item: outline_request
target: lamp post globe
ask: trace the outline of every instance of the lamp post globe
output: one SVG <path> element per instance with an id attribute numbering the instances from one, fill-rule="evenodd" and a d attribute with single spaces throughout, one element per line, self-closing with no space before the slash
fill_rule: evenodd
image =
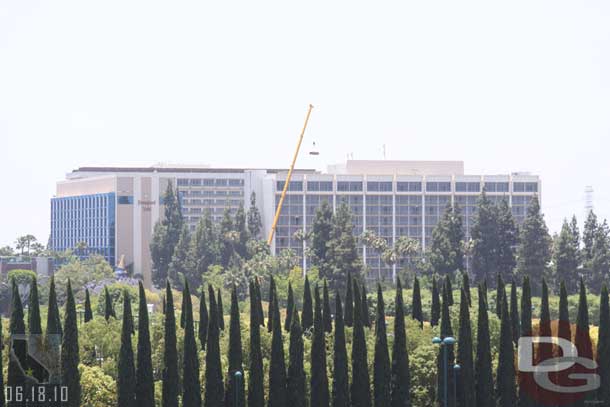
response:
<path id="1" fill-rule="evenodd" d="M 442 341 L 439 337 L 435 337 L 432 339 L 432 343 L 435 344 L 440 344 Z"/>

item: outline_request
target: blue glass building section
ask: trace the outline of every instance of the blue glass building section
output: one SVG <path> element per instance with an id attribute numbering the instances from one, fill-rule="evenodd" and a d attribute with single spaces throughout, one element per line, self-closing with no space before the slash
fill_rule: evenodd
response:
<path id="1" fill-rule="evenodd" d="M 84 258 L 92 254 L 101 254 L 113 267 L 116 263 L 115 252 L 115 236 L 116 200 L 115 193 L 104 193 L 69 197 L 51 198 L 51 248 L 56 251 L 64 251 L 70 249 L 78 256 Z M 87 246 L 83 249 L 76 249 L 80 242 L 84 242 Z"/>

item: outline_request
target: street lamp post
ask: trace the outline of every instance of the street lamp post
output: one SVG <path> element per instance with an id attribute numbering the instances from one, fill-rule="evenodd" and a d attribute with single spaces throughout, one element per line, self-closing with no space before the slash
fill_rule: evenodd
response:
<path id="1" fill-rule="evenodd" d="M 448 407 L 448 387 L 447 383 L 448 377 L 448 346 L 453 346 L 456 342 L 455 338 L 449 336 L 442 339 L 438 337 L 434 337 L 432 340 L 432 344 L 437 344 L 441 346 L 443 353 L 443 387 L 444 403 L 444 407 Z"/>
<path id="2" fill-rule="evenodd" d="M 239 407 L 243 407 L 239 405 L 240 388 L 242 376 L 243 376 L 241 371 L 236 371 L 234 375 L 235 381 L 234 402 L 234 406 Z"/>
<path id="3" fill-rule="evenodd" d="M 453 367 L 454 379 L 454 398 L 456 401 L 457 403 L 457 377 L 461 367 L 460 365 L 456 363 Z"/>

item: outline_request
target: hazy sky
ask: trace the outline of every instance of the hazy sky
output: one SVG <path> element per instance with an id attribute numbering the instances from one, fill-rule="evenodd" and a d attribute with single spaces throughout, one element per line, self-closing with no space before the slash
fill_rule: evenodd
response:
<path id="1" fill-rule="evenodd" d="M 49 231 L 49 202 L 57 182 L 75 167 L 96 164 L 151 164 L 155 162 L 203 163 L 219 166 L 287 167 L 309 103 L 315 104 L 305 146 L 316 140 L 322 152 L 317 161 L 299 160 L 301 166 L 323 168 L 326 164 L 343 161 L 349 152 L 357 159 L 381 159 L 383 143 L 389 159 L 453 159 L 465 161 L 466 173 L 489 174 L 529 171 L 541 175 L 543 209 L 551 231 L 559 229 L 563 217 L 584 214 L 584 186 L 593 185 L 596 212 L 610 219 L 610 160 L 610 1 L 402 1 L 398 2 L 282 1 L 161 2 L 151 1 L 0 1 L 0 245 L 12 244 L 18 234 L 33 233 L 46 244 Z"/>

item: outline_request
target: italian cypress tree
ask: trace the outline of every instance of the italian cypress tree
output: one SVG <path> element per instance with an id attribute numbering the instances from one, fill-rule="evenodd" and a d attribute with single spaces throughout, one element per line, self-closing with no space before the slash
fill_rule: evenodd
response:
<path id="1" fill-rule="evenodd" d="M 302 327 L 305 332 L 313 326 L 313 309 L 311 292 L 310 288 L 310 284 L 307 276 L 306 275 L 304 286 L 303 308 L 302 315 Z"/>
<path id="2" fill-rule="evenodd" d="M 287 402 L 286 371 L 281 325 L 280 323 L 279 308 L 276 295 L 273 299 L 273 324 L 271 358 L 269 370 L 269 392 L 268 407 L 285 407 Z"/>
<path id="3" fill-rule="evenodd" d="M 483 298 L 486 305 L 487 309 L 489 309 L 488 304 L 488 290 L 487 279 L 484 279 L 481 285 Z"/>
<path id="4" fill-rule="evenodd" d="M 412 298 L 412 319 L 416 320 L 420 322 L 420 328 L 423 328 L 423 311 L 422 306 L 421 293 L 419 279 L 415 276 L 413 285 Z"/>
<path id="5" fill-rule="evenodd" d="M 205 294 L 205 287 L 201 286 L 201 294 L 199 312 L 199 318 L 198 335 L 202 351 L 205 350 L 207 337 L 207 332 L 209 320 Z"/>
<path id="6" fill-rule="evenodd" d="M 444 283 L 447 294 L 448 304 L 450 306 L 454 305 L 453 291 L 452 286 L 451 280 L 449 274 L 448 274 L 446 275 L 445 276 Z"/>
<path id="7" fill-rule="evenodd" d="M 559 314 L 558 337 L 566 339 L 571 341 L 571 328 L 570 324 L 569 311 L 568 296 L 566 286 L 563 280 L 560 284 Z M 600 304 L 600 314 L 601 312 L 601 302 Z"/>
<path id="8" fill-rule="evenodd" d="M 219 307 L 216 302 L 213 286 L 209 285 L 208 290 L 210 309 L 208 327 L 207 349 L 206 356 L 205 376 L 206 378 L 204 407 L 222 407 L 224 399 L 224 386 L 223 381 L 220 355 L 219 334 Z"/>
<path id="9" fill-rule="evenodd" d="M 409 359 L 407 351 L 407 342 L 405 325 L 404 304 L 400 278 L 397 277 L 397 284 L 395 302 L 394 335 L 394 340 L 392 352 L 392 361 L 391 370 L 390 389 L 391 407 L 409 407 L 411 403 L 409 391 L 410 385 Z"/>
<path id="10" fill-rule="evenodd" d="M 135 372 L 134 357 L 131 339 L 133 329 L 131 311 L 131 304 L 128 291 L 125 289 L 123 295 L 123 312 L 121 336 L 121 343 L 117 368 L 118 372 L 117 381 L 117 407 L 135 407 L 136 377 Z"/>
<path id="11" fill-rule="evenodd" d="M 286 313 L 286 317 L 284 327 L 285 331 L 290 331 L 291 329 L 291 324 L 293 313 L 293 308 L 295 307 L 294 300 L 294 296 L 291 283 L 289 281 L 288 287 L 287 302 Z"/>
<path id="12" fill-rule="evenodd" d="M 362 310 L 362 319 L 364 326 L 371 328 L 371 323 L 368 303 L 367 296 L 366 288 L 366 284 L 363 280 L 362 287 L 362 298 L 361 302 Z"/>
<path id="13" fill-rule="evenodd" d="M 354 280 L 353 284 L 354 298 L 356 301 L 354 305 L 354 323 L 352 345 L 352 381 L 350 389 L 351 407 L 371 407 L 371 399 L 370 384 L 368 370 L 366 341 L 364 331 L 364 327 L 362 319 L 362 315 L 363 308 L 360 303 L 359 299 L 361 298 L 357 283 Z"/>
<path id="14" fill-rule="evenodd" d="M 216 301 L 217 299 L 218 308 L 218 312 L 217 316 L 218 320 L 218 325 L 220 330 L 224 330 L 225 329 L 224 316 L 224 310 L 222 296 L 221 290 L 219 287 L 218 291 Z"/>
<path id="15" fill-rule="evenodd" d="M 186 313 L 186 296 L 184 292 L 183 290 L 183 292 L 181 305 L 180 322 L 180 328 L 184 329 L 185 325 Z M 186 285 L 186 279 L 184 279 L 182 283 Z"/>
<path id="16" fill-rule="evenodd" d="M 173 294 L 169 280 L 167 280 L 166 285 L 164 333 L 164 365 L 162 380 L 162 407 L 178 407 L 178 391 L 179 387 L 178 376 L 177 341 L 176 336 L 176 327 L 175 312 L 173 300 Z"/>
<path id="17" fill-rule="evenodd" d="M 375 327 L 376 336 L 375 343 L 373 384 L 374 388 L 374 403 L 375 407 L 390 407 L 390 402 L 391 368 L 387 340 L 385 317 L 385 311 L 381 286 L 378 282 L 377 297 L 377 311 Z"/>
<path id="18" fill-rule="evenodd" d="M 346 293 L 345 300 L 345 315 L 344 319 L 345 325 L 349 327 L 353 326 L 354 311 L 353 284 L 351 273 L 352 272 L 348 272 Z"/>
<path id="19" fill-rule="evenodd" d="M 335 299 L 336 304 L 335 319 L 333 366 L 332 399 L 332 407 L 349 407 L 349 385 L 348 358 L 346 346 L 344 322 L 343 317 L 343 311 L 340 296 L 337 292 Z"/>
<path id="20" fill-rule="evenodd" d="M 57 302 L 56 288 L 55 285 L 54 276 L 51 277 L 49 291 L 49 295 L 47 321 L 46 335 L 56 335 L 61 336 L 63 332 L 60 314 L 59 309 Z M 60 342 L 59 340 L 56 345 L 59 346 Z"/>
<path id="21" fill-rule="evenodd" d="M 80 407 L 81 403 L 81 395 L 80 374 L 78 369 L 79 359 L 78 330 L 77 323 L 76 308 L 70 280 L 68 280 L 67 291 L 67 299 L 65 313 L 64 331 L 62 339 L 61 354 L 61 362 L 62 386 L 66 386 L 67 390 L 68 400 L 64 405 L 68 407 Z"/>
<path id="22" fill-rule="evenodd" d="M 511 331 L 513 335 L 513 342 L 517 345 L 520 334 L 520 327 L 519 312 L 518 308 L 519 306 L 518 302 L 516 284 L 513 279 L 511 287 L 510 297 L 511 295 L 510 308 Z"/>
<path id="23" fill-rule="evenodd" d="M 255 286 L 256 302 L 257 316 L 260 326 L 265 326 L 264 319 L 264 313 L 262 305 L 262 295 L 261 291 L 260 282 L 258 278 L 256 278 L 255 281 Z"/>
<path id="24" fill-rule="evenodd" d="M 456 403 L 457 407 L 469 407 L 475 405 L 474 366 L 473 362 L 472 333 L 468 300 L 466 291 L 463 286 L 461 292 L 459 323 L 457 361 L 461 367 L 456 384 L 458 391 Z"/>
<path id="25" fill-rule="evenodd" d="M 332 317 L 328 287 L 326 280 L 324 280 L 323 291 L 323 321 L 324 331 L 328 333 L 332 333 Z"/>
<path id="26" fill-rule="evenodd" d="M 497 274 L 496 293 L 496 315 L 497 315 L 499 319 L 501 319 L 502 311 L 502 306 L 501 301 L 504 299 L 505 295 L 505 285 L 501 274 L 499 273 Z"/>
<path id="27" fill-rule="evenodd" d="M 260 316 L 258 306 L 260 303 L 257 293 L 256 282 L 250 282 L 249 290 L 250 290 L 250 348 L 249 357 L 250 361 L 249 365 L 248 384 L 248 407 L 264 407 L 263 371 L 263 365 L 260 342 Z"/>
<path id="28" fill-rule="evenodd" d="M 592 343 L 589 332 L 590 327 L 589 322 L 588 307 L 586 294 L 586 290 L 583 279 L 581 278 L 580 283 L 579 302 L 576 326 L 577 332 L 574 343 L 579 353 L 579 357 L 593 359 Z M 574 405 L 578 407 L 582 407 L 588 404 L 587 402 L 592 398 L 592 391 L 583 398 L 577 401 Z"/>
<path id="29" fill-rule="evenodd" d="M 270 279 L 269 293 L 268 302 L 268 319 L 267 326 L 268 332 L 272 332 L 273 313 L 274 299 L 275 294 L 276 296 L 276 291 L 275 282 L 273 276 L 271 276 Z"/>
<path id="30" fill-rule="evenodd" d="M 90 294 L 88 288 L 87 288 L 85 292 L 85 296 L 84 323 L 88 322 L 93 319 L 93 315 L 90 297 Z"/>
<path id="31" fill-rule="evenodd" d="M 306 377 L 304 367 L 304 353 L 303 334 L 297 309 L 292 308 L 293 316 L 291 319 L 290 336 L 289 353 L 289 364 L 287 376 L 287 389 L 288 405 L 292 407 L 306 407 Z"/>
<path id="32" fill-rule="evenodd" d="M 468 273 L 464 270 L 461 275 L 462 275 L 462 288 L 463 288 L 465 292 L 469 308 L 472 304 L 472 302 L 470 290 L 470 283 Z"/>
<path id="33" fill-rule="evenodd" d="M 150 338 L 149 317 L 145 291 L 141 280 L 139 286 L 138 332 L 136 376 L 136 385 L 135 394 L 136 404 L 140 407 L 155 407 L 154 388 L 154 381 L 152 363 L 152 356 Z"/>
<path id="34" fill-rule="evenodd" d="M 241 373 L 243 378 L 243 362 L 240 319 L 240 313 L 237 295 L 237 288 L 234 284 L 231 294 L 231 308 L 229 334 L 229 345 L 228 356 L 229 362 L 228 371 L 227 388 L 225 400 L 225 406 L 230 407 L 240 407 L 245 406 L 245 385 L 244 380 L 236 380 L 235 376 L 237 372 Z"/>
<path id="35" fill-rule="evenodd" d="M 432 294 L 431 315 L 431 319 L 430 321 L 432 327 L 438 325 L 440 319 L 441 307 L 439 294 L 436 277 L 433 276 L 432 285 Z"/>
<path id="36" fill-rule="evenodd" d="M 445 345 L 440 349 L 437 359 L 438 374 L 437 381 L 437 400 L 442 401 L 444 397 L 443 391 L 445 384 L 449 390 L 454 388 L 454 384 L 452 368 L 454 360 L 454 351 L 453 346 Z M 448 292 L 446 284 L 443 288 L 443 296 L 441 318 L 440 331 L 441 339 L 454 336 L 450 318 Z M 455 398 L 453 392 L 449 391 L 447 393 L 447 406 L 451 407 L 455 406 Z M 444 357 L 443 352 L 447 353 L 446 357 L 447 363 L 446 367 L 443 362 Z M 445 383 L 445 376 L 447 379 L 447 383 Z M 445 367 L 448 370 L 445 373 Z"/>
<path id="37" fill-rule="evenodd" d="M 17 360 L 14 360 L 11 356 L 9 359 L 7 384 L 11 389 L 19 388 L 23 389 L 25 385 L 25 373 L 28 369 L 27 362 L 27 343 L 23 340 L 13 340 L 12 347 Z M 12 299 L 10 323 L 10 331 L 11 336 L 16 335 L 25 335 L 26 331 L 23 308 L 21 300 L 15 280 L 11 278 L 12 295 Z M 20 405 L 17 401 L 13 400 L 9 405 Z"/>
<path id="38" fill-rule="evenodd" d="M 495 407 L 494 392 L 492 370 L 492 363 L 490 345 L 490 341 L 489 324 L 487 311 L 487 307 L 482 286 L 480 284 L 479 289 L 477 332 L 477 341 L 475 365 L 475 383 L 476 407 Z"/>
<path id="39" fill-rule="evenodd" d="M 185 300 L 185 308 L 183 312 L 185 315 L 185 328 L 183 343 L 184 355 L 183 359 L 182 402 L 182 407 L 201 407 L 201 396 L 199 374 L 199 360 L 197 356 L 197 347 L 194 329 L 192 303 L 188 280 L 185 279 L 185 288 L 183 293 Z"/>
<path id="40" fill-rule="evenodd" d="M 522 337 L 527 337 L 532 336 L 532 313 L 531 290 L 528 276 L 524 276 L 522 285 L 520 325 L 520 333 Z M 532 407 L 537 405 L 526 390 L 526 376 L 520 373 L 518 377 L 519 386 L 518 401 L 518 407 Z"/>
<path id="41" fill-rule="evenodd" d="M 30 337 L 29 338 L 30 342 L 42 345 L 42 331 L 40 311 L 38 289 L 36 276 L 32 280 L 30 290 L 28 312 L 28 325 Z M 36 363 L 31 366 L 33 376 L 41 382 L 43 381 L 45 374 L 44 370 L 40 364 Z"/>
<path id="42" fill-rule="evenodd" d="M 108 290 L 107 286 L 104 287 L 105 305 L 105 309 L 104 307 L 105 312 L 104 316 L 107 322 L 111 317 L 116 318 L 116 314 L 114 308 L 112 299 Z"/>
<path id="43" fill-rule="evenodd" d="M 542 288 L 541 307 L 539 327 L 539 335 L 543 337 L 548 337 L 552 336 L 548 291 L 548 285 L 543 277 L 542 284 Z M 538 363 L 542 362 L 553 357 L 553 345 L 548 343 L 538 343 L 538 352 L 537 359 Z"/>
<path id="44" fill-rule="evenodd" d="M 319 292 L 319 287 L 316 286 L 315 291 L 314 334 L 313 332 L 311 355 L 311 405 L 324 407 L 328 407 L 329 403 L 329 399 L 328 382 L 326 366 L 326 351 L 324 325 L 322 311 L 322 303 Z"/>
<path id="45" fill-rule="evenodd" d="M 598 390 L 598 400 L 602 402 L 604 406 L 610 405 L 610 310 L 607 286 L 604 284 L 601 291 L 600 300 L 600 315 L 597 348 L 597 358 L 598 368 L 597 372 L 600 377 L 600 386 Z"/>
<path id="46" fill-rule="evenodd" d="M 514 407 L 516 400 L 515 373 L 514 362 L 514 351 L 512 339 L 512 325 L 505 294 L 503 294 L 502 305 L 502 313 L 500 333 L 500 338 L 497 373 L 497 387 L 496 391 L 497 403 L 497 407 Z"/>

